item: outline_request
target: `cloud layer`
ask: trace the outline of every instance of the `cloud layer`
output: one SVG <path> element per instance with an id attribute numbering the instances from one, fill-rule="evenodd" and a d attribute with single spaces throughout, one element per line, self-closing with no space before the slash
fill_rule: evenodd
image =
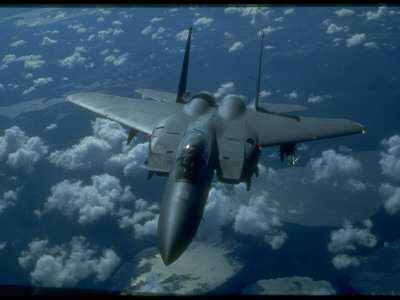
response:
<path id="1" fill-rule="evenodd" d="M 201 223 L 198 234 L 201 238 L 206 239 L 211 242 L 220 242 L 222 237 L 221 227 L 225 225 L 230 225 L 237 233 L 262 237 L 265 243 L 274 249 L 279 249 L 287 239 L 286 233 L 281 230 L 282 226 L 279 215 L 279 204 L 276 200 L 272 199 L 266 191 L 249 193 L 244 184 L 239 184 L 234 186 L 217 183 L 211 188 L 204 214 L 204 222 Z"/>
<path id="2" fill-rule="evenodd" d="M 132 193 L 129 186 L 122 187 L 119 179 L 113 176 L 106 174 L 92 175 L 92 184 L 88 185 L 83 185 L 81 181 L 75 181 L 63 180 L 51 188 L 51 194 L 47 199 L 44 205 L 43 211 L 36 211 L 36 214 L 40 217 L 52 210 L 58 210 L 62 214 L 68 217 L 77 217 L 78 222 L 83 225 L 95 222 L 104 217 L 111 217 L 116 219 L 120 228 L 130 228 L 134 230 L 135 238 L 139 239 L 148 236 L 152 236 L 156 235 L 159 207 L 158 202 L 151 204 L 142 199 L 137 199 Z"/>
<path id="3" fill-rule="evenodd" d="M 36 163 L 43 157 L 47 154 L 48 148 L 41 139 L 41 138 L 37 136 L 33 137 L 28 137 L 17 125 L 5 130 L 4 136 L 0 137 L 0 159 L 6 159 L 8 165 L 9 165 L 13 168 L 19 168 L 24 169 L 28 172 L 31 172 L 35 163 Z"/>
<path id="4" fill-rule="evenodd" d="M 331 236 L 331 240 L 328 245 L 328 251 L 335 253 L 340 253 L 333 257 L 332 262 L 335 267 L 339 269 L 346 268 L 350 266 L 356 266 L 360 264 L 358 257 L 343 252 L 347 251 L 354 252 L 360 246 L 364 247 L 371 248 L 375 247 L 377 243 L 377 237 L 371 233 L 371 229 L 373 226 L 372 222 L 368 219 L 364 221 L 363 220 L 362 224 L 365 228 L 358 228 L 353 226 L 350 222 L 346 220 L 343 225 L 341 229 L 332 231 Z"/>
<path id="5" fill-rule="evenodd" d="M 311 159 L 308 165 L 314 172 L 314 182 L 321 180 L 325 180 L 329 178 L 334 174 L 340 173 L 345 174 L 355 174 L 361 169 L 361 165 L 359 161 L 351 157 L 336 153 L 334 150 L 330 149 L 322 152 L 322 156 L 318 158 Z"/>
<path id="6" fill-rule="evenodd" d="M 30 271 L 32 284 L 36 286 L 59 287 L 73 287 L 82 280 L 95 275 L 96 281 L 105 281 L 111 274 L 119 264 L 120 260 L 113 249 L 96 249 L 87 242 L 85 238 L 81 236 L 71 238 L 73 239 L 70 243 L 58 245 L 51 247 L 48 246 L 48 240 L 44 240 L 34 239 L 28 246 L 28 250 L 23 251 L 18 259 L 21 267 Z"/>

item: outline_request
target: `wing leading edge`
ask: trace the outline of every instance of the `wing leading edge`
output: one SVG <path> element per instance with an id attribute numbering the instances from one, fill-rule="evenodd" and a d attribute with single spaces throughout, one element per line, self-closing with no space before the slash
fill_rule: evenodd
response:
<path id="1" fill-rule="evenodd" d="M 260 146 L 273 146 L 288 143 L 293 143 L 316 140 L 336 137 L 354 134 L 366 133 L 365 127 L 359 123 L 344 119 L 319 118 L 305 117 L 283 116 L 271 114 L 267 114 L 260 112 L 255 112 L 248 115 L 247 119 L 257 131 Z"/>
<path id="2" fill-rule="evenodd" d="M 68 101 L 107 118 L 144 133 L 151 134 L 154 126 L 155 126 L 163 119 L 180 111 L 176 106 L 181 104 L 172 103 L 158 102 L 155 101 L 116 96 L 99 93 L 87 92 L 89 93 L 77 93 L 68 96 L 66 101 Z"/>

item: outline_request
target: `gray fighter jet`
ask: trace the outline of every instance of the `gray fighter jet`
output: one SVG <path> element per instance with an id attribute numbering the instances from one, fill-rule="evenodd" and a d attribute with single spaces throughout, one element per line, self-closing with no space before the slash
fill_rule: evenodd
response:
<path id="1" fill-rule="evenodd" d="M 189 28 L 179 85 L 177 93 L 142 89 L 135 91 L 151 99 L 137 99 L 91 92 L 73 94 L 67 97 L 68 101 L 128 127 L 130 131 L 127 143 L 131 141 L 139 131 L 151 136 L 146 161 L 150 179 L 153 174 L 169 177 L 162 201 L 158 224 L 158 242 L 160 254 L 165 265 L 169 265 L 179 258 L 193 240 L 202 217 L 214 173 L 220 182 L 235 184 L 246 182 L 249 190 L 252 176 L 258 174 L 257 164 L 261 148 L 269 146 L 280 146 L 280 157 L 282 161 L 286 155 L 290 164 L 295 165 L 298 159 L 295 155 L 295 144 L 299 142 L 310 141 L 366 132 L 364 126 L 352 121 L 341 119 L 315 118 L 286 115 L 290 112 L 305 110 L 305 107 L 298 105 L 259 103 L 259 93 L 263 39 L 264 35 L 261 31 L 261 46 L 255 100 L 247 106 L 240 96 L 232 94 L 226 96 L 218 103 L 211 92 L 202 91 L 190 98 L 186 88 L 192 28 Z"/>

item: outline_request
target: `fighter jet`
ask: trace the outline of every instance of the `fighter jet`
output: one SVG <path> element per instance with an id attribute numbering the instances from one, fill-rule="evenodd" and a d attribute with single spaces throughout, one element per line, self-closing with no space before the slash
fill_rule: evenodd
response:
<path id="1" fill-rule="evenodd" d="M 92 92 L 76 93 L 68 96 L 66 100 L 130 128 L 127 144 L 140 132 L 150 136 L 146 162 L 150 179 L 154 174 L 168 177 L 161 205 L 158 223 L 158 244 L 161 257 L 166 267 L 177 260 L 186 250 L 195 236 L 203 214 L 214 173 L 220 182 L 232 184 L 246 183 L 249 190 L 252 177 L 258 175 L 258 160 L 262 147 L 279 146 L 281 161 L 286 154 L 291 165 L 296 164 L 295 149 L 296 143 L 336 137 L 366 132 L 365 127 L 358 123 L 343 119 L 317 118 L 288 115 L 288 113 L 307 109 L 301 105 L 259 103 L 259 94 L 263 41 L 264 35 L 262 31 L 256 91 L 254 101 L 247 105 L 242 97 L 232 94 L 225 96 L 219 103 L 211 92 L 202 91 L 191 97 L 186 89 L 192 28 L 189 29 L 177 93 L 138 88 L 137 92 L 150 99 L 124 97 Z"/>

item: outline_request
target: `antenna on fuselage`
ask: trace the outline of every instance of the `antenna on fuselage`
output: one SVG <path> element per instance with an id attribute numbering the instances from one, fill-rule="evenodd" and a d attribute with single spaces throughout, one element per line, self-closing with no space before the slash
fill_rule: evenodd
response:
<path id="1" fill-rule="evenodd" d="M 257 84 L 256 93 L 254 101 L 254 108 L 257 112 L 259 109 L 258 103 L 259 101 L 259 90 L 260 86 L 261 68 L 262 57 L 263 43 L 264 31 L 261 31 L 261 42 L 260 51 L 259 64 L 258 71 Z"/>
<path id="2" fill-rule="evenodd" d="M 186 89 L 188 70 L 189 57 L 190 49 L 191 35 L 192 31 L 192 27 L 191 26 L 188 30 L 188 34 L 186 46 L 183 63 L 180 78 L 178 90 L 176 100 L 177 103 L 186 103 L 183 98 L 186 93 Z"/>

